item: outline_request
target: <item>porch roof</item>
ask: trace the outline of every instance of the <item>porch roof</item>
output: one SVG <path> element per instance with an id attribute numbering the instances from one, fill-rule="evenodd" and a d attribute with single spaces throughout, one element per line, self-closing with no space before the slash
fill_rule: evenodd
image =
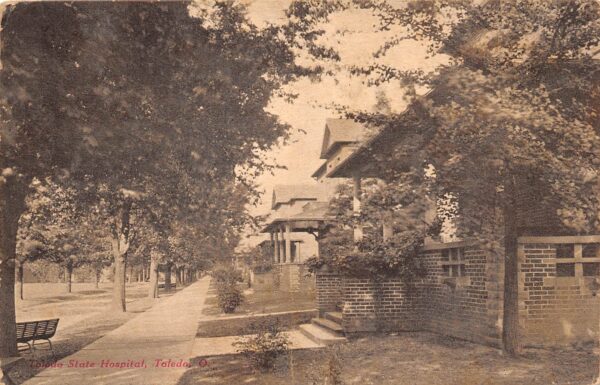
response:
<path id="1" fill-rule="evenodd" d="M 302 185 L 277 185 L 273 188 L 272 203 L 272 208 L 276 209 L 279 205 L 289 203 L 296 200 L 317 201 L 323 201 L 327 199 L 327 190 L 325 186 L 317 184 L 304 184 Z"/>
<path id="2" fill-rule="evenodd" d="M 271 232 L 283 224 L 290 224 L 292 232 L 307 232 L 318 228 L 321 223 L 332 220 L 332 217 L 327 214 L 328 208 L 328 202 L 310 202 L 303 206 L 303 211 L 297 214 L 287 217 L 278 217 L 271 220 L 261 231 L 263 233 L 267 233 Z"/>

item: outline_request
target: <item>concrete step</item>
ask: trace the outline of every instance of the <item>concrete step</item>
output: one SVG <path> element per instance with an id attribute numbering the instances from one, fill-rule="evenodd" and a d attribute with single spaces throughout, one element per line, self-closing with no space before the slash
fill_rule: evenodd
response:
<path id="1" fill-rule="evenodd" d="M 312 324 L 303 324 L 299 326 L 299 330 L 306 336 L 314 342 L 320 344 L 327 345 L 331 345 L 344 342 L 346 341 L 346 338 L 335 334 L 328 330 L 324 328 L 311 323 Z"/>
<path id="2" fill-rule="evenodd" d="M 340 324 L 325 318 L 312 318 L 311 323 L 324 328 L 327 329 L 335 334 L 340 335 L 344 334 L 343 333 L 343 329 L 341 325 Z"/>
<path id="3" fill-rule="evenodd" d="M 325 318 L 341 325 L 342 323 L 342 312 L 327 312 L 326 311 L 324 319 Z"/>

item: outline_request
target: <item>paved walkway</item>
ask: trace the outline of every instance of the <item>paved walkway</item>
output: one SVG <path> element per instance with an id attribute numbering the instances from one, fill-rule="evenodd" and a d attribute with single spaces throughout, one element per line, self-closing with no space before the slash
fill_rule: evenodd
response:
<path id="1" fill-rule="evenodd" d="M 180 366 L 194 356 L 193 347 L 199 321 L 202 317 L 202 310 L 208 289 L 210 278 L 205 277 L 143 313 L 74 354 L 59 361 L 64 366 L 44 369 L 37 376 L 24 383 L 28 385 L 78 385 L 82 384 L 159 385 L 175 384 L 188 368 Z"/>

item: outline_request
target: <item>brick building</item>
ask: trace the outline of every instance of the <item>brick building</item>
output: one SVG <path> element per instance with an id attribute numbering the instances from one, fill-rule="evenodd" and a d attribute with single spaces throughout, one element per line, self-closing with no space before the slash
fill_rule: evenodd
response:
<path id="1" fill-rule="evenodd" d="M 368 279 L 345 277 L 326 267 L 316 275 L 317 303 L 321 317 L 327 321 L 320 326 L 334 330 L 338 324 L 346 333 L 380 330 L 397 331 L 432 331 L 480 343 L 501 345 L 503 310 L 504 258 L 487 250 L 474 241 L 441 242 L 428 239 L 419 256 L 427 275 L 408 285 L 399 279 L 389 279 L 377 282 Z M 598 301 L 595 297 L 595 283 L 600 271 L 600 235 L 574 235 L 561 225 L 550 202 L 540 199 L 532 181 L 521 180 L 523 190 L 519 204 L 518 272 L 519 292 L 519 315 L 522 340 L 526 345 L 543 346 L 573 343 L 597 339 L 598 327 Z M 333 159 L 329 153 L 324 152 L 325 162 L 314 175 L 317 179 L 330 178 L 351 178 L 354 182 L 354 211 L 360 212 L 361 178 L 378 178 L 386 171 L 379 160 L 407 143 L 416 148 L 425 140 L 408 127 L 385 127 L 362 144 L 358 138 L 353 142 L 340 143 Z M 362 229 L 355 229 L 354 238 L 362 237 Z M 405 115 L 414 127 L 410 109 Z M 323 147 L 327 147 L 328 137 L 326 133 Z M 352 123 L 353 131 L 360 130 Z"/>

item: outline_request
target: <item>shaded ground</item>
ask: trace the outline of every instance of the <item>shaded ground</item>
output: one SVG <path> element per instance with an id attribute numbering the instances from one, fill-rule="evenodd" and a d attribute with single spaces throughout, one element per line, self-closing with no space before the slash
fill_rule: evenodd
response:
<path id="1" fill-rule="evenodd" d="M 72 293 L 67 293 L 63 283 L 33 283 L 25 285 L 25 300 L 16 300 L 16 314 L 18 322 L 48 318 L 61 318 L 57 335 L 60 339 L 61 331 L 70 325 L 79 322 L 90 315 L 102 312 L 111 303 L 112 289 L 112 283 L 102 283 L 99 288 L 95 288 L 94 284 L 84 283 L 73 284 Z M 131 303 L 147 296 L 147 283 L 133 283 L 127 285 L 127 302 Z"/>
<path id="2" fill-rule="evenodd" d="M 273 290 L 263 291 L 245 290 L 244 295 L 244 303 L 236 309 L 234 313 L 228 314 L 223 314 L 217 303 L 216 288 L 213 282 L 209 290 L 209 296 L 206 301 L 203 314 L 207 316 L 218 316 L 222 317 L 237 316 L 245 314 L 261 314 L 299 310 L 307 310 L 315 308 L 315 292 L 310 292 L 286 293 Z"/>
<path id="3" fill-rule="evenodd" d="M 26 360 L 10 371 L 10 376 L 18 384 L 34 376 L 43 369 L 40 364 L 57 361 L 74 353 L 148 309 L 176 292 L 179 288 L 168 293 L 162 293 L 159 301 L 147 298 L 147 283 L 134 283 L 127 286 L 127 313 L 112 312 L 109 307 L 112 293 L 111 288 L 108 284 L 101 285 L 100 289 L 94 289 L 92 284 L 80 284 L 74 285 L 72 293 L 64 293 L 64 284 L 29 284 L 30 288 L 26 293 L 26 299 L 17 303 L 17 321 L 23 321 L 50 318 L 60 318 L 56 336 L 52 340 L 56 355 L 54 359 L 48 351 L 35 351 L 35 358 L 26 353 L 21 353 Z"/>
<path id="4" fill-rule="evenodd" d="M 206 365 L 188 370 L 177 385 L 208 384 L 254 384 L 269 385 L 282 384 L 289 385 L 324 384 L 324 374 L 331 370 L 328 364 L 336 350 L 342 375 L 343 384 L 404 385 L 541 385 L 560 384 L 581 385 L 591 383 L 597 368 L 597 359 L 590 350 L 551 351 L 547 350 L 527 350 L 521 358 L 513 359 L 502 356 L 498 350 L 430 333 L 405 333 L 395 336 L 372 336 L 352 341 L 335 348 L 295 351 L 287 358 L 281 359 L 274 374 L 254 374 L 242 357 L 235 355 L 216 357 L 198 357 L 197 361 L 204 358 Z"/>

